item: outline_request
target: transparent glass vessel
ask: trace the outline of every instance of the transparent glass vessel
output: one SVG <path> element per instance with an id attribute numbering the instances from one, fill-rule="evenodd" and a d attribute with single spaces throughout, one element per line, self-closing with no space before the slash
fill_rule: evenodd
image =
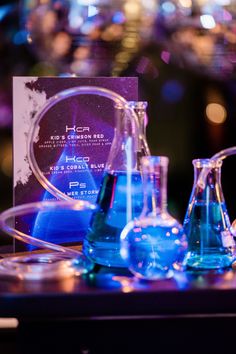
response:
<path id="1" fill-rule="evenodd" d="M 126 262 L 120 257 L 120 234 L 125 225 L 131 220 L 140 214 L 143 206 L 143 195 L 142 182 L 140 170 L 140 160 L 142 156 L 149 154 L 149 150 L 144 136 L 142 132 L 143 128 L 135 126 L 133 121 L 127 113 L 127 107 L 120 103 L 115 105 L 116 111 L 116 125 L 114 137 L 106 166 L 102 183 L 98 194 L 97 203 L 99 207 L 97 211 L 93 214 L 88 232 L 84 240 L 83 249 L 85 254 L 96 263 L 111 267 L 126 267 Z M 142 107 L 139 118 L 144 116 L 146 105 L 142 105 Z M 129 107 L 135 108 L 132 103 L 128 103 Z"/>
<path id="2" fill-rule="evenodd" d="M 168 213 L 167 206 L 167 184 L 168 158 L 164 156 L 148 156 L 142 158 L 143 185 L 144 191 L 144 203 L 141 215 L 127 224 L 121 234 L 121 255 L 126 261 L 131 272 L 139 278 L 151 280 L 166 278 L 171 277 L 174 269 L 179 270 L 187 249 L 187 242 L 182 225 Z"/>
<path id="3" fill-rule="evenodd" d="M 223 194 L 221 183 L 221 172 L 222 160 L 218 159 L 198 159 L 193 160 L 194 172 L 194 183 L 184 222 L 184 227 L 188 240 L 188 252 L 185 261 L 186 267 L 201 270 L 210 269 L 217 269 L 226 268 L 230 266 L 233 260 L 234 240 L 230 230 L 231 226 Z M 203 169 L 208 168 L 208 173 L 205 180 L 205 185 L 202 187 L 198 185 L 198 178 Z"/>

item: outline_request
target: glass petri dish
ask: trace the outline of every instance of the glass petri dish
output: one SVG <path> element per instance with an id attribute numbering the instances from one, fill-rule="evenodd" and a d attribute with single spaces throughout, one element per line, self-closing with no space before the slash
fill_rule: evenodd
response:
<path id="1" fill-rule="evenodd" d="M 84 214 L 87 217 L 96 209 L 95 205 L 87 201 L 76 200 L 74 201 L 61 201 L 39 202 L 26 204 L 11 208 L 0 214 L 0 229 L 1 229 L 16 240 L 26 243 L 32 246 L 32 251 L 28 252 L 23 255 L 16 255 L 7 257 L 0 260 L 0 277 L 14 277 L 23 280 L 54 280 L 76 276 L 87 273 L 93 269 L 93 262 L 84 255 L 79 249 L 75 249 L 70 247 L 66 247 L 60 244 L 55 244 L 43 239 L 43 235 L 37 237 L 26 234 L 16 229 L 16 222 L 17 218 L 34 214 L 44 213 L 49 217 L 53 214 L 61 216 L 61 212 L 73 211 L 69 218 L 73 215 L 79 222 Z M 67 227 L 65 223 L 65 233 Z M 44 249 L 40 252 L 38 249 Z"/>

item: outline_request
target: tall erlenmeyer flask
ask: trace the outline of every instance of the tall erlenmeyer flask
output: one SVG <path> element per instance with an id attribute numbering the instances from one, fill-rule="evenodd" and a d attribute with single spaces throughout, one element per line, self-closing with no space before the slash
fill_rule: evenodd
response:
<path id="1" fill-rule="evenodd" d="M 143 206 L 143 192 L 140 168 L 140 160 L 143 155 L 149 155 L 149 150 L 144 137 L 130 115 L 126 113 L 128 108 L 121 104 L 116 104 L 116 125 L 114 137 L 97 200 L 99 209 L 93 214 L 88 232 L 84 240 L 84 253 L 96 263 L 111 267 L 126 267 L 126 262 L 120 257 L 120 234 L 125 225 L 132 219 L 140 214 Z"/>
<path id="2" fill-rule="evenodd" d="M 231 226 L 224 199 L 221 183 L 221 172 L 222 160 L 197 159 L 193 160 L 194 172 L 194 183 L 187 211 L 184 222 L 184 227 L 188 240 L 188 253 L 185 261 L 188 268 L 201 269 L 217 269 L 226 268 L 231 265 L 233 258 L 233 251 L 235 244 L 230 230 Z M 203 168 L 208 168 L 209 172 L 206 177 L 205 188 L 201 188 L 197 183 L 199 175 Z"/>

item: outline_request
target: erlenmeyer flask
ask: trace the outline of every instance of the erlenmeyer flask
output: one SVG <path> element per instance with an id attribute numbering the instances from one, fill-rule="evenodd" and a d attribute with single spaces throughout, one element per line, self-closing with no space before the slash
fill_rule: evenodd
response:
<path id="1" fill-rule="evenodd" d="M 140 162 L 141 156 L 149 154 L 149 150 L 147 144 L 143 135 L 135 124 L 131 116 L 127 114 L 127 107 L 121 104 L 116 104 L 116 124 L 114 137 L 105 170 L 97 200 L 98 210 L 93 214 L 87 234 L 84 240 L 83 249 L 85 254 L 89 257 L 96 263 L 111 267 L 126 267 L 126 262 L 120 257 L 120 234 L 125 225 L 132 219 L 140 214 L 143 206 L 143 192 L 140 168 Z"/>
<path id="2" fill-rule="evenodd" d="M 194 173 L 194 183 L 187 211 L 184 222 L 184 227 L 188 240 L 188 252 L 185 261 L 187 268 L 200 269 L 198 270 L 227 268 L 231 265 L 233 258 L 233 251 L 235 244 L 230 230 L 231 226 L 224 199 L 221 183 L 221 172 L 222 160 L 218 159 L 214 160 L 210 159 L 193 159 Z M 203 168 L 208 168 L 209 170 L 205 183 L 205 188 L 201 188 L 197 183 L 200 174 Z"/>
<path id="3" fill-rule="evenodd" d="M 164 156 L 148 156 L 142 158 L 142 166 L 144 190 L 144 203 L 142 212 L 139 218 L 128 223 L 121 234 L 121 255 L 127 261 L 129 269 L 134 275 L 140 278 L 151 280 L 166 278 L 172 277 L 174 269 L 179 270 L 187 249 L 187 242 L 182 225 L 168 213 L 167 206 L 167 180 L 168 158 Z"/>

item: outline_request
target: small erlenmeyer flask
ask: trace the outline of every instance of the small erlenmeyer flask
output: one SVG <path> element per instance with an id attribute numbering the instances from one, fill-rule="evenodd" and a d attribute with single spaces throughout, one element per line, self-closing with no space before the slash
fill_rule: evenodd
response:
<path id="1" fill-rule="evenodd" d="M 149 150 L 145 139 L 140 128 L 134 122 L 130 114 L 127 114 L 127 107 L 121 104 L 116 104 L 116 125 L 114 137 L 103 177 L 97 200 L 98 210 L 93 214 L 88 231 L 83 244 L 83 249 L 85 254 L 96 263 L 111 267 L 126 267 L 126 262 L 120 257 L 120 234 L 125 225 L 136 216 L 140 215 L 143 204 L 143 192 L 140 168 L 140 160 L 141 156 L 149 154 Z"/>
<path id="2" fill-rule="evenodd" d="M 143 185 L 144 189 L 144 204 L 142 212 L 140 216 L 127 224 L 121 235 L 121 255 L 127 261 L 129 269 L 134 275 L 140 278 L 151 280 L 166 278 L 171 277 L 174 269 L 179 270 L 187 249 L 187 242 L 182 225 L 168 213 L 167 206 L 167 184 L 168 158 L 164 156 L 148 156 L 142 158 Z"/>
<path id="3" fill-rule="evenodd" d="M 202 159 L 193 159 L 194 173 L 194 183 L 184 222 L 184 227 L 188 240 L 188 252 L 185 261 L 187 268 L 200 269 L 198 270 L 227 268 L 231 265 L 233 258 L 233 250 L 235 245 L 233 237 L 230 231 L 231 226 L 224 199 L 221 183 L 221 172 L 222 160 Z M 207 168 L 209 171 L 206 177 L 205 188 L 201 188 L 197 183 L 200 174 L 203 168 Z"/>

